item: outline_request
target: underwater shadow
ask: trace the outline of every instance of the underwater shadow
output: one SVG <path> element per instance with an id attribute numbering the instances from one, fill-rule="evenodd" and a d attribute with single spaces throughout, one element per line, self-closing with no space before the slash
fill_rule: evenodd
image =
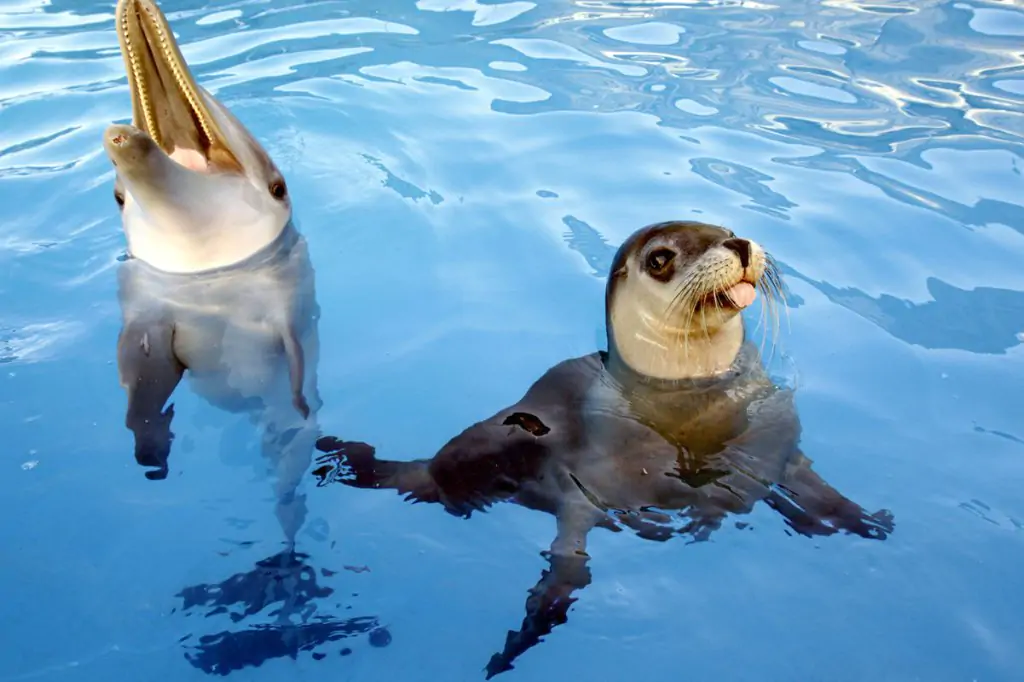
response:
<path id="1" fill-rule="evenodd" d="M 960 289 L 934 277 L 927 278 L 926 286 L 934 300 L 916 304 L 888 294 L 872 297 L 852 287 L 839 288 L 822 281 L 816 281 L 790 268 L 783 268 L 786 275 L 802 280 L 833 302 L 870 321 L 903 342 L 929 349 L 954 349 L 983 354 L 1001 354 L 1022 343 L 1024 312 L 1024 292 L 990 287 L 980 287 L 970 290 Z"/>
<path id="2" fill-rule="evenodd" d="M 192 666 L 210 675 L 224 676 L 279 658 L 297 659 L 301 653 L 309 653 L 314 660 L 322 660 L 329 655 L 327 645 L 367 635 L 371 646 L 387 646 L 392 637 L 374 615 L 341 619 L 317 613 L 317 602 L 333 596 L 335 589 L 318 584 L 318 570 L 308 563 L 309 555 L 287 550 L 257 562 L 252 570 L 236 574 L 216 584 L 200 584 L 187 587 L 176 595 L 182 601 L 181 610 L 188 617 L 197 615 L 207 619 L 224 615 L 233 623 L 242 623 L 263 612 L 274 621 L 252 625 L 239 630 L 228 630 L 197 636 L 188 634 L 179 641 L 185 649 L 185 657 Z M 335 652 L 342 656 L 351 655 L 352 649 L 344 647 Z M 335 572 L 321 569 L 321 576 L 330 576 Z"/>

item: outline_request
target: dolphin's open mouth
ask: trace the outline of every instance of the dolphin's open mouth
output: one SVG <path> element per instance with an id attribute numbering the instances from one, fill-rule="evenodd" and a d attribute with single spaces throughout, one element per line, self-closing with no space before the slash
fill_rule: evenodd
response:
<path id="1" fill-rule="evenodd" d="M 221 131 L 185 61 L 164 15 L 152 0 L 119 0 L 117 7 L 117 31 L 125 63 L 132 103 L 133 125 L 142 130 L 167 154 L 180 163 L 200 172 L 210 170 L 241 172 L 241 164 Z"/>

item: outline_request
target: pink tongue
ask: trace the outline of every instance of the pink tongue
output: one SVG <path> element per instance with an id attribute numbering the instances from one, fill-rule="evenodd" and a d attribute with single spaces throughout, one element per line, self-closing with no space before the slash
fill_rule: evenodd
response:
<path id="1" fill-rule="evenodd" d="M 170 158 L 183 166 L 192 170 L 203 172 L 207 170 L 208 165 L 204 156 L 197 151 L 186 148 L 175 147 L 174 151 L 170 154 Z"/>
<path id="2" fill-rule="evenodd" d="M 754 301 L 756 297 L 756 292 L 754 286 L 747 282 L 741 282 L 724 291 L 737 307 L 745 308 L 751 305 Z"/>

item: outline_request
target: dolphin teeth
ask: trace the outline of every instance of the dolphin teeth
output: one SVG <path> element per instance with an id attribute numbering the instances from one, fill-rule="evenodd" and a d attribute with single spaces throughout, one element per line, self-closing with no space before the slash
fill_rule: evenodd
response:
<path id="1" fill-rule="evenodd" d="M 201 150 L 214 147 L 223 141 L 219 128 L 205 104 L 193 79 L 165 17 L 155 3 L 150 0 L 121 0 L 118 4 L 117 29 L 133 101 L 134 125 L 143 129 L 166 153 L 171 154 L 182 141 L 174 139 L 174 124 L 168 129 L 161 129 L 161 123 L 168 124 L 157 115 L 160 102 L 154 101 L 153 80 L 161 81 L 160 68 L 165 69 L 160 87 L 167 91 L 165 95 L 180 97 L 192 120 Z M 151 62 L 157 73 L 146 73 Z M 179 118 L 186 113 L 181 110 Z"/>

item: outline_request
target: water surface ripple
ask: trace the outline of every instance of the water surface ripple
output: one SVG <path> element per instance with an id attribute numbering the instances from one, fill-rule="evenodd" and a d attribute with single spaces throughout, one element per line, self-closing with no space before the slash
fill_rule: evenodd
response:
<path id="1" fill-rule="evenodd" d="M 791 293 L 773 370 L 795 387 L 803 429 L 801 445 L 823 478 L 868 509 L 892 509 L 897 529 L 884 543 L 852 535 L 801 538 L 763 505 L 707 542 L 649 542 L 631 533 L 591 533 L 592 578 L 560 624 L 498 679 L 698 680 L 1015 681 L 1024 669 L 1024 592 L 1019 587 L 1024 551 L 1024 394 L 1024 9 L 1014 0 L 607 0 L 479 2 L 475 0 L 162 0 L 195 76 L 251 129 L 285 172 L 315 271 L 320 314 L 319 422 L 324 431 L 372 443 L 382 459 L 427 458 L 467 426 L 514 402 L 553 363 L 604 347 L 603 284 L 615 247 L 640 225 L 678 217 L 724 224 L 764 244 L 781 265 Z M 282 553 L 272 496 L 253 425 L 204 403 L 183 384 L 175 395 L 175 455 L 167 481 L 148 481 L 134 461 L 114 359 L 120 324 L 116 278 L 125 245 L 112 195 L 113 172 L 99 142 L 105 125 L 130 117 L 127 85 L 113 27 L 113 0 L 5 0 L 0 6 L 0 409 L 5 595 L 0 680 L 208 679 L 482 680 L 487 662 L 522 620 L 527 593 L 544 569 L 554 520 L 515 505 L 498 505 L 468 521 L 386 494 L 334 486 L 312 489 L 298 554 Z"/>

